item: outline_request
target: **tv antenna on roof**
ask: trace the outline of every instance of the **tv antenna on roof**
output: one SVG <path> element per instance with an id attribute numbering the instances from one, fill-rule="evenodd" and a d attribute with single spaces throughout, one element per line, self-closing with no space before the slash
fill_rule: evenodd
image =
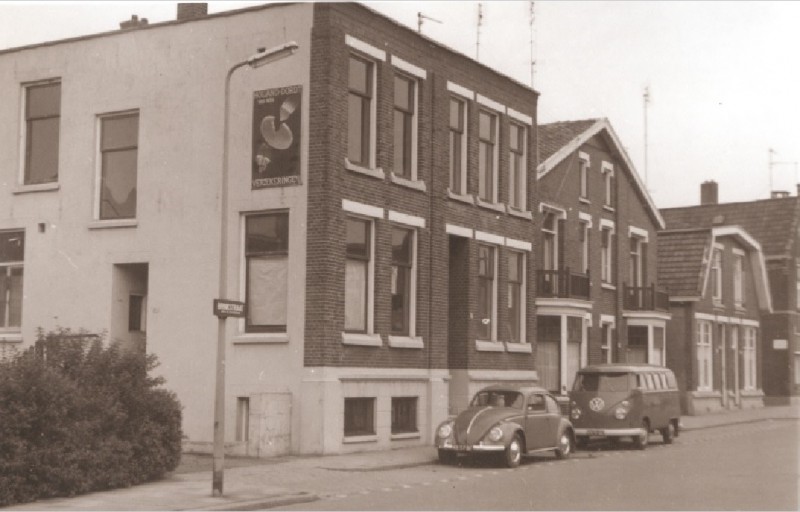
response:
<path id="1" fill-rule="evenodd" d="M 646 85 L 644 91 L 643 97 L 644 107 L 644 163 L 645 185 L 645 189 L 649 188 L 648 187 L 648 115 L 648 106 L 650 102 L 650 94 L 649 85 Z"/>
<path id="2" fill-rule="evenodd" d="M 424 20 L 429 20 L 437 23 L 442 24 L 443 22 L 437 19 L 427 15 L 421 12 L 418 12 L 418 33 L 421 33 L 421 31 Z"/>
<path id="3" fill-rule="evenodd" d="M 476 60 L 479 61 L 480 38 L 480 34 L 483 17 L 482 3 L 479 2 L 478 5 L 477 29 L 476 38 Z"/>
<path id="4" fill-rule="evenodd" d="M 534 87 L 535 67 L 536 63 L 535 54 L 535 41 L 534 37 L 535 31 L 534 32 L 535 13 L 534 6 L 535 2 L 532 0 L 530 2 L 529 22 L 530 28 L 530 75 L 531 73 L 530 81 L 530 85 L 532 89 Z"/>
<path id="5" fill-rule="evenodd" d="M 773 167 L 777 165 L 793 165 L 795 173 L 795 182 L 799 181 L 798 180 L 798 161 L 777 161 L 773 160 L 773 155 L 778 153 L 772 148 L 768 148 L 769 158 L 768 171 L 769 169 L 769 193 L 771 198 L 777 195 L 778 191 L 774 190 L 773 177 Z M 800 187 L 798 187 L 799 192 L 800 191 Z"/>

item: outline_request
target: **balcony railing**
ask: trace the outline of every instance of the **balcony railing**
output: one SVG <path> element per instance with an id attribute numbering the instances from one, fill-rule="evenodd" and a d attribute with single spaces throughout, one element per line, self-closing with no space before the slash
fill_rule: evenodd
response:
<path id="1" fill-rule="evenodd" d="M 573 273 L 568 268 L 561 270 L 537 270 L 537 292 L 539 297 L 562 298 L 575 298 L 588 300 L 590 295 L 590 282 L 588 274 Z"/>
<path id="2" fill-rule="evenodd" d="M 634 311 L 660 311 L 669 312 L 669 296 L 666 292 L 656 289 L 654 284 L 648 287 L 634 287 L 624 284 L 624 309 Z"/>

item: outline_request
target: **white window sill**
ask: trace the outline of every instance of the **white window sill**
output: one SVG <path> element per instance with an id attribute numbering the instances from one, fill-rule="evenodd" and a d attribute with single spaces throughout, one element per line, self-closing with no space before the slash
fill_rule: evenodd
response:
<path id="1" fill-rule="evenodd" d="M 41 192 L 56 191 L 60 189 L 60 184 L 57 182 L 50 183 L 35 184 L 25 185 L 19 185 L 12 190 L 13 195 Z"/>
<path id="2" fill-rule="evenodd" d="M 424 342 L 422 337 L 414 336 L 415 337 L 407 336 L 398 336 L 388 335 L 388 343 L 389 347 L 396 348 L 419 349 L 424 348 Z"/>
<path id="3" fill-rule="evenodd" d="M 762 390 L 758 389 L 744 389 L 740 391 L 740 396 L 745 397 L 761 397 L 765 396 L 764 392 Z"/>
<path id="4" fill-rule="evenodd" d="M 348 345 L 373 346 L 378 347 L 382 346 L 382 340 L 380 334 L 374 334 L 354 333 L 342 332 L 342 343 Z"/>
<path id="5" fill-rule="evenodd" d="M 698 390 L 691 392 L 691 396 L 695 398 L 721 398 L 722 394 L 718 391 L 708 390 Z"/>
<path id="6" fill-rule="evenodd" d="M 448 190 L 448 195 L 450 199 L 474 205 L 475 203 L 474 197 L 470 194 L 460 194 L 456 193 L 449 189 Z"/>
<path id="7" fill-rule="evenodd" d="M 249 333 L 245 334 L 241 334 L 233 338 L 232 342 L 235 344 L 265 344 L 284 343 L 288 343 L 290 340 L 288 333 Z"/>
<path id="8" fill-rule="evenodd" d="M 585 204 L 590 205 L 591 203 L 591 202 L 588 198 L 584 197 L 579 197 L 579 202 Z"/>
<path id="9" fill-rule="evenodd" d="M 511 206 L 509 206 L 507 210 L 509 214 L 518 217 L 523 218 L 528 220 L 532 220 L 532 213 L 529 211 L 523 211 Z"/>
<path id="10" fill-rule="evenodd" d="M 88 226 L 89 230 L 103 229 L 126 228 L 138 227 L 138 219 L 120 219 L 118 220 L 98 220 L 90 222 Z"/>
<path id="11" fill-rule="evenodd" d="M 395 184 L 399 185 L 419 191 L 424 192 L 427 190 L 425 182 L 421 180 L 410 180 L 400 176 L 395 175 L 395 173 L 391 171 L 390 176 L 390 181 Z"/>
<path id="12" fill-rule="evenodd" d="M 616 286 L 612 284 L 603 282 L 602 284 L 601 282 L 601 287 L 608 290 L 616 291 Z"/>
<path id="13" fill-rule="evenodd" d="M 603 205 L 603 209 L 610 212 L 615 212 L 615 208 L 609 205 Z"/>
<path id="14" fill-rule="evenodd" d="M 745 307 L 744 304 L 740 303 L 739 304 L 735 304 L 735 311 L 741 313 L 747 312 Z"/>
<path id="15" fill-rule="evenodd" d="M 492 341 L 476 340 L 476 350 L 480 351 L 493 352 L 505 352 L 505 346 L 502 342 L 496 341 Z"/>
<path id="16" fill-rule="evenodd" d="M 721 299 L 713 299 L 713 308 L 718 309 L 724 309 L 725 307 L 723 303 L 722 304 Z"/>
<path id="17" fill-rule="evenodd" d="M 407 433 L 400 433 L 391 435 L 391 440 L 400 440 L 415 439 L 419 439 L 421 436 L 419 432 L 409 432 Z"/>
<path id="18" fill-rule="evenodd" d="M 506 211 L 505 205 L 501 203 L 492 203 L 486 202 L 476 197 L 475 200 L 475 204 L 480 207 L 492 210 L 499 212 L 505 213 Z"/>
<path id="19" fill-rule="evenodd" d="M 369 176 L 378 179 L 385 180 L 385 174 L 381 168 L 369 168 L 360 166 L 352 163 L 345 157 L 345 168 L 351 171 Z"/>
<path id="20" fill-rule="evenodd" d="M 363 443 L 378 442 L 378 435 L 363 435 L 361 436 L 352 436 L 344 437 L 342 443 L 347 444 Z"/>
<path id="21" fill-rule="evenodd" d="M 9 343 L 21 343 L 23 340 L 21 333 L 0 333 L 0 342 Z"/>
<path id="22" fill-rule="evenodd" d="M 523 353 L 532 353 L 532 348 L 531 344 L 527 343 L 511 342 L 505 342 L 505 347 L 508 352 Z"/>

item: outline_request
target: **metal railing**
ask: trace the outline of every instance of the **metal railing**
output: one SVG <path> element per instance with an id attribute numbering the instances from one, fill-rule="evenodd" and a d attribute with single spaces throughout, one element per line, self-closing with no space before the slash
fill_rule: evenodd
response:
<path id="1" fill-rule="evenodd" d="M 569 268 L 557 270 L 537 270 L 537 293 L 540 297 L 563 298 L 575 298 L 588 300 L 590 295 L 590 282 L 588 274 L 572 273 Z"/>
<path id="2" fill-rule="evenodd" d="M 648 287 L 635 287 L 625 284 L 623 288 L 624 291 L 623 304 L 624 309 L 634 311 L 660 311 L 669 312 L 669 295 L 665 292 L 656 288 L 654 284 Z"/>

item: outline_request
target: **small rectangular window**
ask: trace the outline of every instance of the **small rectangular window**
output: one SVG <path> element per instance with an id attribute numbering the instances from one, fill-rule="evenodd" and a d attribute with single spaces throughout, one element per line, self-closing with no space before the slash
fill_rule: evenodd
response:
<path id="1" fill-rule="evenodd" d="M 418 397 L 392 397 L 392 417 L 391 434 L 414 433 L 418 432 L 417 419 Z"/>
<path id="2" fill-rule="evenodd" d="M 249 441 L 249 428 L 250 406 L 250 401 L 249 397 L 238 397 L 237 400 L 236 434 L 235 440 L 240 442 L 245 441 L 243 442 Z"/>
<path id="3" fill-rule="evenodd" d="M 23 291 L 23 270 L 25 239 L 25 232 L 21 231 L 0 231 L 0 332 L 18 332 L 21 326 Z"/>
<path id="4" fill-rule="evenodd" d="M 101 117 L 100 152 L 101 165 L 99 218 L 104 220 L 115 219 L 130 219 L 136 217 L 137 197 L 137 172 L 139 113 L 131 113 L 119 115 Z"/>
<path id="5" fill-rule="evenodd" d="M 375 422 L 374 417 L 375 401 L 375 397 L 345 398 L 344 427 L 344 436 L 352 436 L 375 435 Z"/>
<path id="6" fill-rule="evenodd" d="M 26 124 L 25 141 L 25 151 L 24 184 L 28 185 L 55 182 L 58 178 L 58 163 L 60 132 L 60 119 L 61 85 L 58 81 L 44 84 L 31 85 L 25 88 L 25 120 Z"/>

